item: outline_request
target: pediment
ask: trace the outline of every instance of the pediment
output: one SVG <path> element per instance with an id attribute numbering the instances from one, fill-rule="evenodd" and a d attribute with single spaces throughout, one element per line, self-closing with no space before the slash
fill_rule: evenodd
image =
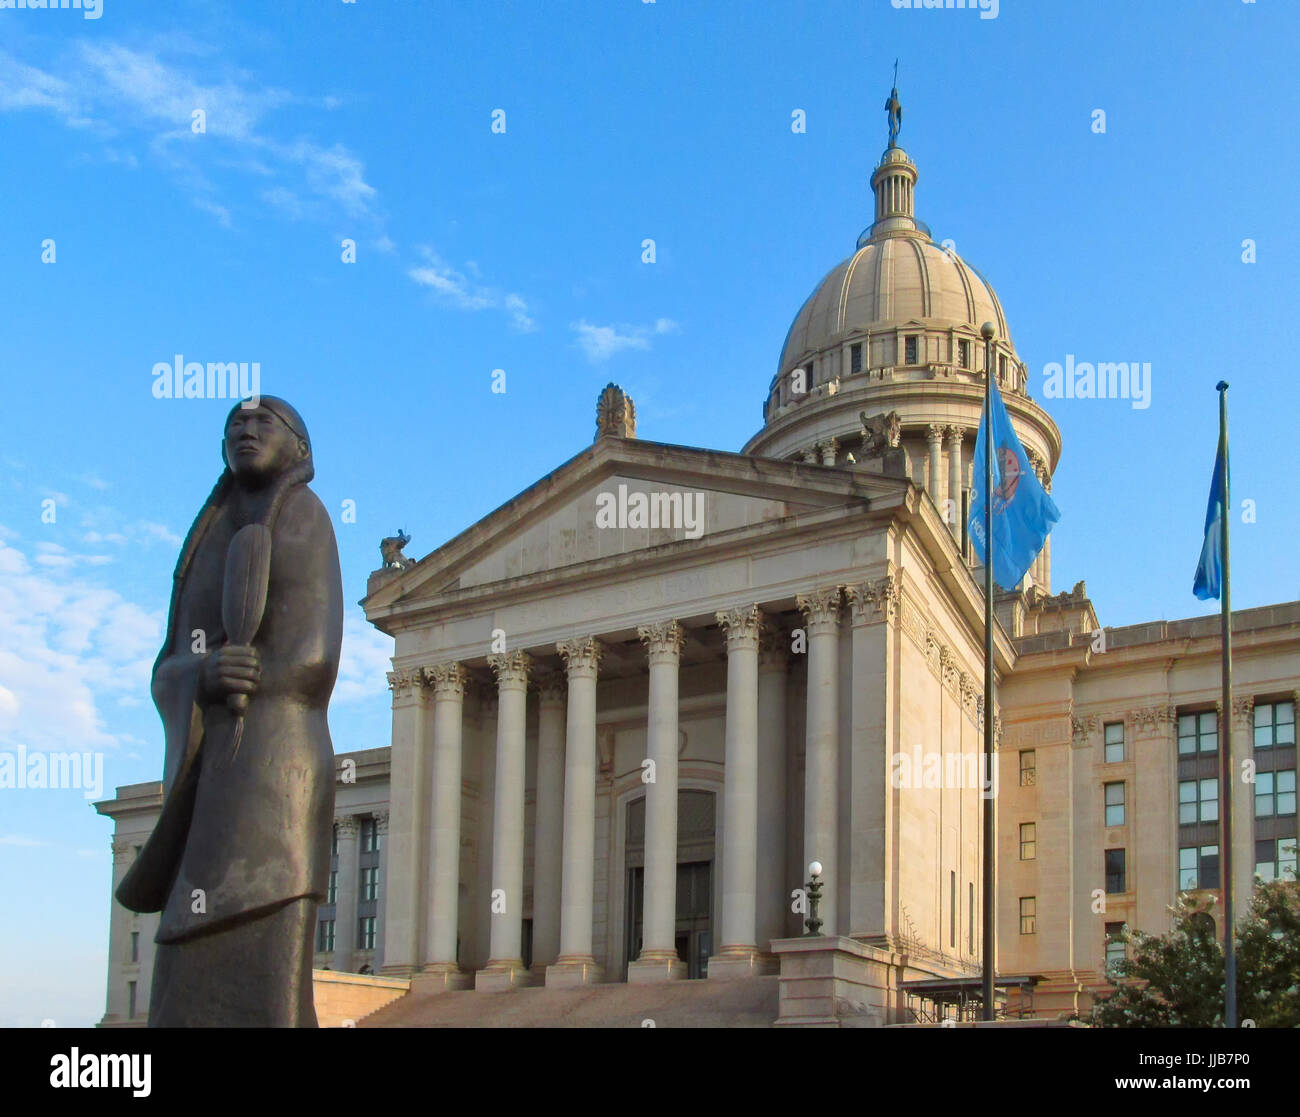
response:
<path id="1" fill-rule="evenodd" d="M 650 554 L 675 543 L 753 529 L 758 534 L 774 522 L 851 503 L 861 508 L 883 495 L 897 501 L 908 486 L 906 481 L 853 471 L 609 436 L 601 440 L 403 572 L 386 577 L 363 602 L 373 620 L 393 606 L 433 600 L 445 593 L 583 566 L 639 552 Z"/>

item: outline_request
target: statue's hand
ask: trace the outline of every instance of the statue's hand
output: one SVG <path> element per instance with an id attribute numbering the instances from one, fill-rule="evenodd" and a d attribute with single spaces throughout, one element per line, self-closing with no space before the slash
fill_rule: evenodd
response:
<path id="1" fill-rule="evenodd" d="M 260 656 L 256 649 L 249 645 L 229 645 L 208 654 L 202 667 L 202 685 L 207 695 L 215 701 L 223 701 L 229 693 L 252 695 L 257 692 L 260 678 Z"/>

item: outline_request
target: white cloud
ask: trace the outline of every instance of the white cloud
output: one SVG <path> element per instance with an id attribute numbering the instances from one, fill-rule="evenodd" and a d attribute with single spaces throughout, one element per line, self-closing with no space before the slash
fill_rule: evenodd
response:
<path id="1" fill-rule="evenodd" d="M 121 695 L 148 694 L 153 659 L 161 642 L 164 616 L 143 609 L 112 590 L 83 581 L 76 571 L 78 557 L 55 544 L 45 544 L 32 560 L 16 547 L 0 541 L 0 686 L 9 697 L 0 702 L 0 745 L 10 748 L 20 743 L 36 749 L 66 749 L 70 741 L 87 750 L 118 747 L 132 738 L 108 731 L 99 706 Z M 42 559 L 73 559 L 53 570 Z"/>
<path id="2" fill-rule="evenodd" d="M 331 700 L 335 704 L 361 700 L 370 700 L 387 689 L 387 673 L 391 668 L 391 660 L 394 650 L 394 640 L 370 625 L 359 610 L 351 608 L 345 612 L 343 636 L 339 672 Z"/>
<path id="3" fill-rule="evenodd" d="M 446 263 L 434 249 L 425 246 L 419 249 L 426 263 L 408 269 L 408 276 L 419 285 L 431 290 L 440 302 L 458 309 L 474 311 L 496 308 L 505 310 L 510 318 L 511 327 L 520 332 L 531 332 L 536 329 L 536 320 L 530 315 L 527 301 L 515 292 L 503 293 L 478 281 L 479 270 L 476 262 L 470 261 L 465 265 L 470 276 Z"/>
<path id="4" fill-rule="evenodd" d="M 591 323 L 584 319 L 571 325 L 576 334 L 576 343 L 584 352 L 593 364 L 607 360 L 618 352 L 631 349 L 649 350 L 651 336 L 674 332 L 678 327 L 672 319 L 658 318 L 652 326 L 602 326 Z"/>
<path id="5" fill-rule="evenodd" d="M 20 835 L 0 835 L 0 845 L 23 847 L 35 847 L 46 846 L 51 844 L 45 841 Z"/>

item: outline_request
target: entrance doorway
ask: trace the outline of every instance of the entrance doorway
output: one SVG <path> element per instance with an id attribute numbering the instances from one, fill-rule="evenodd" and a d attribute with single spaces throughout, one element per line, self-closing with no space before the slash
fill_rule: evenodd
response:
<path id="1" fill-rule="evenodd" d="M 711 916 L 712 898 L 712 860 L 677 865 L 675 945 L 678 958 L 687 964 L 687 979 L 707 978 L 708 960 L 712 952 Z M 644 867 L 638 866 L 627 869 L 627 939 L 625 957 L 631 961 L 639 956 L 643 943 L 644 909 Z"/>
<path id="2" fill-rule="evenodd" d="M 686 965 L 688 979 L 707 977 L 709 958 L 713 951 L 713 885 L 715 793 L 701 790 L 685 790 L 678 793 L 678 827 L 675 924 L 674 935 L 677 955 Z M 625 853 L 625 891 L 623 977 L 626 981 L 627 964 L 639 956 L 643 943 L 644 915 L 644 873 L 645 801 L 644 797 L 628 802 Z"/>

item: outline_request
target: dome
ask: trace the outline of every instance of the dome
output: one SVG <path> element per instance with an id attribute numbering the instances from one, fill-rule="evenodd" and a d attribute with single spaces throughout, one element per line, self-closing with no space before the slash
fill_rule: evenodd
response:
<path id="1" fill-rule="evenodd" d="M 1008 326 L 998 297 L 980 274 L 957 255 L 918 235 L 894 235 L 868 241 L 827 275 L 801 307 L 790 328 L 780 358 L 777 375 L 786 374 L 816 354 L 865 337 L 886 327 L 911 325 L 947 330 L 955 327 L 975 340 L 984 321 L 994 322 L 1003 345 L 1010 346 Z"/>

